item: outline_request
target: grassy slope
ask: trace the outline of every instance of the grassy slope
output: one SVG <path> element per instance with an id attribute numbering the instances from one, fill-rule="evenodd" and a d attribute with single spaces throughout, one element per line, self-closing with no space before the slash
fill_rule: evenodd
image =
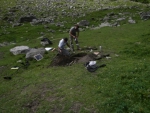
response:
<path id="1" fill-rule="evenodd" d="M 0 112 L 5 113 L 22 113 L 35 112 L 40 113 L 47 112 L 51 113 L 54 112 L 58 113 L 62 112 L 66 113 L 77 112 L 84 112 L 89 113 L 94 112 L 111 113 L 109 112 L 120 113 L 132 112 L 135 113 L 149 113 L 150 109 L 149 102 L 150 89 L 149 88 L 149 75 L 150 65 L 149 67 L 150 56 L 149 35 L 150 37 L 149 29 L 150 21 L 138 21 L 138 24 L 128 24 L 118 27 L 106 27 L 101 29 L 95 30 L 89 30 L 81 32 L 80 37 L 80 43 L 81 47 L 86 46 L 102 46 L 102 52 L 110 54 L 111 59 L 103 59 L 97 62 L 100 64 L 106 64 L 106 67 L 98 69 L 95 73 L 90 73 L 84 68 L 83 64 L 75 64 L 69 67 L 55 67 L 47 68 L 52 58 L 56 53 L 48 52 L 44 57 L 44 59 L 38 62 L 32 60 L 28 69 L 24 69 L 20 64 L 16 63 L 17 60 L 24 60 L 24 55 L 20 55 L 16 56 L 10 54 L 9 49 L 15 46 L 15 45 L 4 47 L 0 50 L 0 52 L 4 54 L 0 65 L 5 67 L 0 68 L 1 75 L 0 82 L 0 102 L 1 106 L 0 108 Z M 31 27 L 29 25 L 25 25 L 12 30 L 8 28 L 11 33 L 7 35 L 1 35 L 1 41 L 5 39 L 8 35 L 8 41 L 12 41 L 17 42 L 17 45 L 25 45 L 32 47 L 40 47 L 39 40 L 37 37 L 40 37 L 39 33 L 44 32 L 43 26 L 39 26 Z M 47 34 L 50 38 L 52 35 L 55 39 L 69 35 L 66 33 L 61 34 L 57 32 L 55 35 L 51 34 Z M 21 67 L 18 71 L 9 69 L 15 65 Z M 8 81 L 3 79 L 4 76 L 11 76 L 12 80 Z M 53 47 L 57 47 L 58 41 L 59 40 L 55 40 Z M 117 58 L 116 54 L 119 55 Z M 25 32 L 27 30 L 30 32 Z"/>
<path id="2" fill-rule="evenodd" d="M 53 53 L 48 53 L 46 58 L 39 62 L 32 62 L 31 66 L 27 70 L 21 69 L 17 72 L 12 72 L 13 79 L 10 81 L 6 81 L 1 78 L 0 93 L 1 97 L 0 100 L 2 112 L 7 112 L 11 113 L 18 112 L 23 112 L 36 111 L 40 113 L 43 112 L 82 112 L 105 112 L 107 113 L 111 111 L 114 112 L 149 112 L 149 81 L 149 73 L 150 67 L 148 62 L 150 61 L 149 57 L 150 55 L 148 51 L 150 47 L 148 43 L 149 30 L 144 28 L 149 27 L 150 21 L 145 21 L 137 24 L 131 25 L 125 25 L 120 27 L 114 28 L 105 28 L 97 30 L 87 31 L 81 32 L 80 42 L 81 46 L 88 45 L 102 46 L 104 52 L 109 53 L 112 58 L 108 60 L 103 59 L 97 63 L 101 64 L 105 63 L 107 66 L 98 70 L 94 73 L 90 73 L 84 68 L 83 64 L 76 64 L 70 67 L 60 67 L 46 68 L 50 61 L 48 55 Z M 135 42 L 142 42 L 139 45 Z M 114 55 L 116 54 L 120 55 L 117 57 Z"/>

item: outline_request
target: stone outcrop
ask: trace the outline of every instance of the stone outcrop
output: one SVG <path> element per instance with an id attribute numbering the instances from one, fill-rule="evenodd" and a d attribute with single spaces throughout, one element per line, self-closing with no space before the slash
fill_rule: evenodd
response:
<path id="1" fill-rule="evenodd" d="M 10 52 L 14 54 L 15 55 L 21 54 L 25 54 L 29 51 L 29 47 L 27 46 L 17 46 L 15 47 L 11 49 L 10 48 Z"/>
<path id="2" fill-rule="evenodd" d="M 31 50 L 26 53 L 26 57 L 24 58 L 29 59 L 35 58 L 33 57 L 38 54 L 44 55 L 45 51 L 46 51 L 45 48 L 37 48 L 39 49 L 31 48 L 33 49 L 29 49 Z"/>

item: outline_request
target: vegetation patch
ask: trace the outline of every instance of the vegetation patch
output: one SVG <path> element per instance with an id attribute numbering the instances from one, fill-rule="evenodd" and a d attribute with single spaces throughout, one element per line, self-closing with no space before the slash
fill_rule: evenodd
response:
<path id="1" fill-rule="evenodd" d="M 149 81 L 150 65 L 149 66 L 150 58 L 150 38 L 149 27 L 150 23 L 149 12 L 150 11 L 149 4 L 143 4 L 144 1 L 136 2 L 128 0 L 76 0 L 76 2 L 72 2 L 67 0 L 56 1 L 22 0 L 0 0 L 0 24 L 1 28 L 0 33 L 0 83 L 0 112 L 5 113 L 149 113 L 150 109 L 149 98 L 150 100 L 150 85 Z M 43 59 L 38 61 L 34 59 L 30 60 L 26 60 L 26 54 L 21 54 L 15 55 L 10 52 L 11 49 L 17 46 L 27 46 L 30 48 L 43 48 L 50 47 L 58 49 L 59 40 L 65 37 L 69 37 L 68 30 L 76 23 L 80 24 L 80 34 L 78 38 L 81 49 L 81 51 L 76 51 L 69 57 L 60 56 L 57 51 L 46 51 L 43 55 Z M 85 63 L 91 60 L 97 61 L 97 65 L 103 66 L 105 68 L 100 68 L 92 73 L 87 70 Z M 52 45 L 42 45 L 40 41 L 44 38 L 48 38 L 52 43 Z M 23 21 L 20 23 L 21 18 L 30 18 L 29 20 Z"/>

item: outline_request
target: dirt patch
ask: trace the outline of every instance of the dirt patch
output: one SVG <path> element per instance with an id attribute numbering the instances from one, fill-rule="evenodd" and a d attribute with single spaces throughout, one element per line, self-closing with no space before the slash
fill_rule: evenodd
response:
<path id="1" fill-rule="evenodd" d="M 98 60 L 105 57 L 109 56 L 109 54 L 105 54 L 98 52 L 96 52 L 97 53 L 99 54 L 94 54 L 95 52 L 92 52 L 94 53 L 90 53 L 80 52 L 82 53 L 72 54 L 73 55 L 66 57 L 68 56 L 65 56 L 58 54 L 53 58 L 49 66 L 47 67 L 51 66 L 49 67 L 54 66 L 69 66 L 75 63 L 86 63 L 90 61 L 97 60 Z"/>
<path id="2" fill-rule="evenodd" d="M 82 104 L 80 103 L 73 103 L 73 104 L 70 109 L 70 112 L 77 113 L 79 113 L 82 106 Z"/>
<path id="3" fill-rule="evenodd" d="M 96 60 L 97 55 L 93 54 L 88 54 L 80 58 L 77 62 L 80 63 L 85 63 L 89 61 Z"/>
<path id="4" fill-rule="evenodd" d="M 28 102 L 23 105 L 22 106 L 24 110 L 24 108 L 26 109 L 30 112 L 28 113 L 36 113 L 38 111 L 39 105 L 40 105 L 42 100 L 45 99 L 46 95 L 49 91 L 52 91 L 52 93 L 54 89 L 52 85 L 51 87 L 49 82 L 45 83 L 35 85 L 35 87 L 31 87 L 30 88 L 31 84 L 29 84 L 23 87 L 22 92 L 20 92 L 24 94 L 24 92 L 30 92 L 30 96 L 28 97 L 27 98 Z"/>
<path id="5" fill-rule="evenodd" d="M 60 55 L 56 55 L 50 64 L 50 66 L 68 66 L 73 64 L 74 63 L 85 63 L 91 60 L 96 60 L 97 57 L 98 56 L 92 53 L 89 54 L 85 53 L 78 53 L 73 55 L 72 55 L 68 57 L 66 56 Z"/>
<path id="6" fill-rule="evenodd" d="M 24 106 L 28 108 L 29 108 L 31 113 L 35 113 L 38 107 L 39 103 L 39 101 L 37 100 L 33 100 L 33 101 L 29 103 L 26 105 Z"/>
<path id="7" fill-rule="evenodd" d="M 57 55 L 56 58 L 55 56 L 53 60 L 52 58 L 52 63 L 51 61 L 50 66 L 62 66 L 69 65 L 72 61 L 76 60 L 72 57 L 69 57 L 61 55 Z"/>

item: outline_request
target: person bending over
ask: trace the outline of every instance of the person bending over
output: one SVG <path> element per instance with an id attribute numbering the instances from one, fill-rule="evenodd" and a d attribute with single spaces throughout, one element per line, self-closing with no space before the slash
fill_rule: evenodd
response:
<path id="1" fill-rule="evenodd" d="M 64 38 L 60 40 L 58 45 L 58 49 L 59 53 L 63 55 L 68 56 L 70 55 L 69 51 L 65 49 L 65 45 L 68 45 L 66 46 L 70 47 L 68 43 L 68 38 Z"/>

